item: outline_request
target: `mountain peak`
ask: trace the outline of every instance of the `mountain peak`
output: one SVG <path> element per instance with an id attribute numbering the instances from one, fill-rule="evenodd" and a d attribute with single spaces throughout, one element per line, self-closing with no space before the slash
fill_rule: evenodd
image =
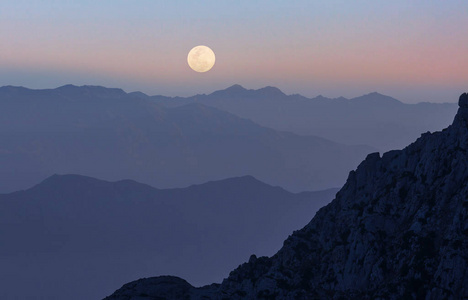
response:
<path id="1" fill-rule="evenodd" d="M 146 94 L 140 91 L 134 91 L 136 92 L 131 92 L 127 94 L 136 98 L 143 99 L 147 99 L 151 97 Z"/>
<path id="2" fill-rule="evenodd" d="M 275 186 L 270 185 L 261 181 L 250 175 L 243 175 L 245 176 L 233 177 L 219 180 L 211 181 L 205 183 L 193 185 L 188 188 L 195 189 L 206 189 L 212 187 L 217 189 L 230 190 L 234 192 L 247 190 L 251 191 L 256 190 L 274 190 L 278 193 L 290 193 L 282 188 Z"/>
<path id="3" fill-rule="evenodd" d="M 77 185 L 85 183 L 96 182 L 105 182 L 105 181 L 86 176 L 75 174 L 63 174 L 65 175 L 57 174 L 53 174 L 45 179 L 41 182 L 36 185 L 35 188 L 43 188 L 54 187 L 60 185 L 70 184 Z"/>
<path id="4" fill-rule="evenodd" d="M 0 87 L 0 90 L 9 91 L 26 90 L 27 90 L 27 88 L 20 86 L 6 85 L 8 86 L 4 86 Z"/>
<path id="5" fill-rule="evenodd" d="M 285 96 L 285 95 L 279 88 L 271 86 L 267 86 L 265 87 L 260 89 L 255 92 L 257 92 L 267 96 Z"/>
<path id="6" fill-rule="evenodd" d="M 464 93 L 460 96 L 458 104 L 459 107 L 456 115 L 454 119 L 453 126 L 457 127 L 468 127 L 468 93 Z"/>
<path id="7" fill-rule="evenodd" d="M 213 181 L 208 183 L 211 183 L 222 184 L 230 186 L 236 186 L 240 187 L 251 186 L 260 186 L 264 187 L 266 186 L 270 188 L 274 188 L 274 187 L 263 182 L 250 175 L 246 175 L 242 176 L 234 177 Z"/>
<path id="8" fill-rule="evenodd" d="M 127 96 L 126 92 L 119 88 L 108 88 L 100 86 L 89 85 L 77 86 L 70 84 L 65 85 L 54 89 L 57 91 L 66 94 L 70 96 L 82 96 L 84 95 L 89 96 L 93 96 L 101 98 L 119 98 Z"/>
<path id="9" fill-rule="evenodd" d="M 251 89 L 247 89 L 238 84 L 235 84 L 223 90 L 216 91 L 209 95 L 218 96 L 220 95 L 225 96 L 245 97 L 258 96 L 269 97 L 286 96 L 281 90 L 277 88 L 272 86 L 268 86 L 261 88 L 257 90 Z"/>
<path id="10" fill-rule="evenodd" d="M 379 92 L 374 92 L 367 94 L 351 99 L 353 101 L 358 101 L 362 103 L 367 102 L 391 103 L 394 104 L 403 104 L 400 101 L 392 97 L 378 93 Z"/>
<path id="11" fill-rule="evenodd" d="M 458 104 L 460 106 L 458 107 L 468 108 L 468 94 L 466 93 L 464 93 L 460 96 Z"/>
<path id="12" fill-rule="evenodd" d="M 249 90 L 246 89 L 239 84 L 235 84 L 223 90 L 218 90 L 208 95 L 213 96 L 235 96 L 242 95 Z"/>
<path id="13" fill-rule="evenodd" d="M 223 92 L 232 94 L 233 93 L 241 93 L 247 91 L 244 87 L 238 84 L 235 84 L 223 90 L 217 91 L 218 92 Z"/>
<path id="14" fill-rule="evenodd" d="M 239 84 L 235 84 L 225 89 L 225 91 L 229 90 L 234 91 L 242 91 L 247 90 L 244 87 Z"/>

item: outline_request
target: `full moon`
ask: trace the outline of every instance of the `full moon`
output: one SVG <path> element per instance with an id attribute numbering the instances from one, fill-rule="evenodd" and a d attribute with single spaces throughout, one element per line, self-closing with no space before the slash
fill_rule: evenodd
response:
<path id="1" fill-rule="evenodd" d="M 212 68 L 215 63 L 215 54 L 210 48 L 206 46 L 200 45 L 192 48 L 188 54 L 187 60 L 189 65 L 194 71 L 199 72 L 207 72 Z"/>

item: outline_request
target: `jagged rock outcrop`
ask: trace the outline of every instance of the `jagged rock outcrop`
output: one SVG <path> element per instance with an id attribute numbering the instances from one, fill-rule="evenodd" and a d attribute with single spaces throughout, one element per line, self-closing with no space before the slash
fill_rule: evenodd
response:
<path id="1" fill-rule="evenodd" d="M 173 278 L 169 282 L 156 279 L 143 279 L 125 285 L 107 299 L 140 299 L 137 293 L 144 294 L 149 299 L 256 299 L 468 299 L 468 94 L 463 94 L 459 101 L 459 109 L 452 125 L 440 132 L 423 134 L 417 141 L 402 150 L 386 152 L 382 157 L 377 153 L 370 154 L 355 171 L 350 172 L 347 182 L 337 195 L 334 201 L 319 211 L 309 224 L 289 237 L 280 251 L 271 258 L 252 256 L 250 260 L 233 271 L 221 284 L 195 288 Z M 181 287 L 176 298 L 166 291 L 177 283 Z"/>

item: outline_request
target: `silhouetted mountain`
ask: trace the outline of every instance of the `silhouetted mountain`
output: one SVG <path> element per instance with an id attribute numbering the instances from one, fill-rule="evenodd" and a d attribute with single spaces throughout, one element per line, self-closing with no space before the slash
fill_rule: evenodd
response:
<path id="1" fill-rule="evenodd" d="M 0 299 L 98 299 L 112 292 L 114 288 L 136 277 L 170 273 L 189 278 L 194 284 L 205 284 L 212 281 L 220 281 L 233 268 L 252 252 L 270 255 L 277 251 L 290 231 L 304 226 L 312 214 L 332 199 L 338 189 L 296 194 L 263 183 L 250 176 L 228 179 L 191 186 L 187 188 L 159 190 L 131 180 L 108 182 L 78 175 L 54 175 L 28 190 L 0 195 L 0 280 L 1 284 Z"/>
<path id="2" fill-rule="evenodd" d="M 360 104 L 374 105 L 378 104 L 386 106 L 397 106 L 403 104 L 403 103 L 396 99 L 386 95 L 383 95 L 377 92 L 373 92 L 362 96 L 353 98 L 352 101 L 357 102 Z"/>
<path id="3" fill-rule="evenodd" d="M 7 86 L 0 89 L 0 191 L 7 192 L 25 188 L 55 173 L 74 173 L 112 180 L 128 178 L 162 188 L 187 186 L 191 184 L 235 176 L 252 175 L 270 184 L 282 186 L 293 191 L 320 189 L 339 186 L 345 181 L 347 171 L 357 165 L 373 148 L 362 146 L 347 146 L 316 137 L 306 137 L 265 128 L 250 121 L 198 103 L 193 103 L 175 108 L 166 108 L 146 99 L 141 99 L 141 94 L 127 94 L 121 90 L 90 86 L 79 87 L 69 85 L 51 90 L 32 90 Z M 275 88 L 267 88 L 263 93 L 271 94 Z"/>
<path id="4" fill-rule="evenodd" d="M 282 97 L 286 96 L 281 90 L 275 87 L 269 86 L 256 90 L 250 90 L 246 89 L 240 85 L 236 84 L 224 90 L 216 91 L 210 94 L 209 96 L 212 97 L 226 98 L 227 97 L 241 98 L 248 97 Z"/>
<path id="5" fill-rule="evenodd" d="M 329 205 L 319 210 L 311 222 L 302 229 L 293 233 L 284 243 L 283 248 L 271 258 L 252 256 L 249 261 L 236 269 L 221 283 L 196 289 L 180 278 L 166 277 L 143 279 L 125 285 L 107 299 L 137 299 L 138 294 L 163 299 L 464 299 L 468 298 L 468 184 L 468 93 L 460 96 L 458 112 L 451 126 L 441 132 L 425 133 L 415 142 L 404 149 L 387 152 L 381 158 L 379 153 L 370 154 L 355 171 L 350 172 L 347 182 Z"/>
<path id="6" fill-rule="evenodd" d="M 195 102 L 214 107 L 254 121 L 259 124 L 278 130 L 287 131 L 302 135 L 314 135 L 347 144 L 361 144 L 370 145 L 384 151 L 403 147 L 415 139 L 423 132 L 438 130 L 449 125 L 457 107 L 455 103 L 436 104 L 432 103 L 405 104 L 393 98 L 375 92 L 351 99 L 340 98 L 332 99 L 321 96 L 311 99 L 298 95 L 286 95 L 276 88 L 268 87 L 257 90 L 248 90 L 237 84 L 224 90 L 217 91 L 208 95 L 201 95 L 185 98 L 178 97 L 174 98 L 158 96 L 150 97 L 156 102 L 169 107 L 174 107 Z"/>

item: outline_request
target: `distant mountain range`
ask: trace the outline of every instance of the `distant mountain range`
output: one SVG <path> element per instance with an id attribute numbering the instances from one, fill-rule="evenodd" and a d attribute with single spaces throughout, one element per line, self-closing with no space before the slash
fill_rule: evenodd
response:
<path id="1" fill-rule="evenodd" d="M 459 100 L 459 109 L 452 125 L 440 132 L 427 133 L 402 150 L 390 151 L 381 155 L 377 153 L 370 154 L 355 171 L 351 172 L 346 183 L 330 204 L 320 210 L 308 225 L 292 234 L 285 242 L 281 250 L 271 257 L 252 257 L 236 269 L 222 283 L 195 288 L 186 281 L 176 277 L 167 276 L 141 279 L 126 284 L 107 299 L 192 299 L 352 299 L 468 299 L 468 94 L 464 93 Z"/>
<path id="2" fill-rule="evenodd" d="M 374 148 L 366 146 L 348 146 L 317 137 L 303 136 L 262 127 L 251 121 L 199 103 L 192 103 L 174 108 L 167 108 L 150 99 L 143 99 L 134 94 L 128 94 L 121 90 L 92 86 L 79 87 L 68 85 L 56 89 L 36 90 L 10 86 L 0 88 L 0 192 L 9 192 L 26 188 L 55 173 L 69 173 L 86 175 L 109 180 L 132 179 L 161 188 L 186 186 L 207 181 L 238 176 L 251 175 L 269 184 L 278 185 L 292 191 L 316 190 L 339 186 L 345 181 L 347 173 Z"/>
<path id="3" fill-rule="evenodd" d="M 228 275 L 228 271 L 236 266 L 253 253 L 270 255 L 279 249 L 290 232 L 305 225 L 313 214 L 332 199 L 337 190 L 293 194 L 281 188 L 265 184 L 250 176 L 227 179 L 179 189 L 158 189 L 133 181 L 108 182 L 78 175 L 54 175 L 28 190 L 0 195 L 0 299 L 99 299 L 111 293 L 116 287 L 134 278 L 167 273 L 183 276 L 198 285 L 214 281 L 219 282 Z"/>
<path id="4" fill-rule="evenodd" d="M 449 125 L 457 108 L 456 103 L 447 103 L 441 104 L 431 103 L 405 104 L 391 97 L 376 93 L 372 93 L 351 99 L 347 99 L 343 97 L 332 99 L 321 96 L 313 98 L 307 98 L 300 95 L 286 95 L 275 87 L 267 87 L 256 90 L 248 90 L 239 85 L 235 85 L 223 90 L 217 91 L 207 95 L 200 95 L 184 98 L 180 97 L 148 96 L 142 93 L 131 93 L 137 97 L 151 100 L 169 107 L 175 107 L 191 103 L 199 103 L 220 109 L 251 120 L 261 125 L 278 130 L 291 132 L 302 135 L 311 135 L 318 136 L 346 144 L 361 144 L 373 146 L 382 151 L 402 148 L 425 132 L 439 130 Z"/>

